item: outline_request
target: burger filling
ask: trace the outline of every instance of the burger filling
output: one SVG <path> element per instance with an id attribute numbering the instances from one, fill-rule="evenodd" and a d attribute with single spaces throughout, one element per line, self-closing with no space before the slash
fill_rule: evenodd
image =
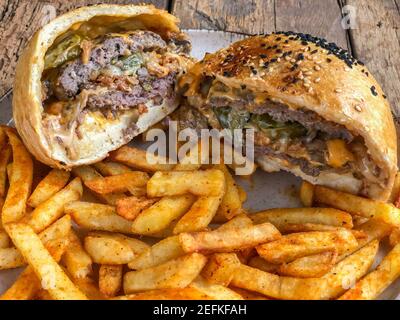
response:
<path id="1" fill-rule="evenodd" d="M 183 59 L 187 59 L 187 54 L 190 50 L 190 43 L 183 34 L 175 34 L 166 40 L 156 33 L 149 31 L 136 30 L 122 33 L 111 33 L 93 38 L 77 33 L 68 34 L 54 44 L 46 53 L 42 81 L 42 97 L 44 109 L 43 120 L 45 127 L 52 128 L 51 132 L 56 132 L 56 142 L 64 144 L 67 150 L 71 136 L 80 136 L 79 127 L 86 114 L 90 113 L 111 121 L 124 114 L 130 113 L 132 121 L 130 128 L 135 129 L 135 123 L 141 114 L 148 112 L 149 108 L 161 105 L 166 102 L 175 100 L 175 80 L 184 65 Z"/>
<path id="2" fill-rule="evenodd" d="M 367 194 L 365 189 L 372 182 L 381 185 L 385 183 L 385 178 L 380 168 L 376 166 L 368 153 L 362 138 L 354 135 L 342 125 L 327 121 L 314 112 L 303 108 L 294 109 L 281 103 L 273 101 L 263 94 L 257 94 L 249 90 L 243 85 L 239 88 L 232 88 L 217 80 L 207 76 L 201 83 L 195 94 L 188 96 L 188 101 L 196 110 L 196 115 L 207 119 L 208 124 L 215 128 L 236 129 L 254 128 L 255 132 L 255 157 L 268 156 L 281 159 L 288 168 L 297 167 L 307 175 L 317 177 L 323 173 L 336 173 L 342 176 L 347 175 L 355 180 L 359 181 L 361 192 Z M 189 123 L 181 119 L 181 123 Z M 198 119 L 195 123 L 202 123 Z"/>

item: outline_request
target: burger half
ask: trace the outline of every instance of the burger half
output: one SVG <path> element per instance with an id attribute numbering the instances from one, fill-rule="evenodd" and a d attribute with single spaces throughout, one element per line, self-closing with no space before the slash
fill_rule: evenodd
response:
<path id="1" fill-rule="evenodd" d="M 268 172 L 286 170 L 314 184 L 324 185 L 375 199 L 387 200 L 392 187 L 397 168 L 397 155 L 396 132 L 389 105 L 381 88 L 363 63 L 350 56 L 348 52 L 325 40 L 308 35 L 289 32 L 281 32 L 270 35 L 251 37 L 233 44 L 227 48 L 206 56 L 203 60 L 194 65 L 180 81 L 180 87 L 187 99 L 189 110 L 184 113 L 180 112 L 182 124 L 206 123 L 214 128 L 240 129 L 251 128 L 255 129 L 255 157 L 260 166 Z"/>
<path id="2" fill-rule="evenodd" d="M 173 16 L 152 6 L 97 5 L 78 9 L 56 18 L 36 33 L 25 50 L 18 63 L 14 88 L 13 109 L 15 124 L 25 144 L 37 159 L 53 167 L 68 168 L 101 160 L 111 151 L 127 143 L 134 137 L 163 118 L 177 107 L 179 99 L 175 91 L 176 79 L 192 61 L 188 56 L 191 46 L 186 35 L 181 32 L 177 26 L 178 20 Z"/>

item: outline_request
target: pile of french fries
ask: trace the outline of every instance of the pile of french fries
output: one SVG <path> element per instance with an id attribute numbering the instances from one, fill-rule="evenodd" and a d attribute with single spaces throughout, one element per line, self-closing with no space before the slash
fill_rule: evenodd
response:
<path id="1" fill-rule="evenodd" d="M 226 165 L 200 165 L 198 148 L 177 165 L 149 163 L 145 151 L 126 146 L 112 153 L 108 159 L 90 166 L 77 167 L 70 172 L 54 169 L 47 171 L 43 179 L 39 179 L 35 164 L 14 129 L 0 126 L 0 199 L 1 205 L 0 244 L 0 269 L 24 268 L 18 278 L 0 297 L 5 299 L 118 299 L 122 300 L 167 299 L 195 300 L 202 299 L 240 300 L 297 299 L 376 299 L 400 274 L 400 210 L 392 204 L 374 201 L 303 182 L 299 192 L 304 208 L 274 209 L 248 214 L 243 207 L 247 195 L 235 182 Z M 390 239 L 391 250 L 374 270 L 370 270 L 378 252 L 380 241 Z M 400 185 L 399 176 L 396 181 L 391 200 L 397 202 Z"/>

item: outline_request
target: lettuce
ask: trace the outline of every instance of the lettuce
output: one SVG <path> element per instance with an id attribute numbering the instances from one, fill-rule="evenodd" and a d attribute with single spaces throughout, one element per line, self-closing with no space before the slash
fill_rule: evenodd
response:
<path id="1" fill-rule="evenodd" d="M 53 48 L 46 53 L 45 58 L 45 64 L 44 69 L 46 70 L 52 68 L 56 68 L 58 67 L 67 61 L 77 58 L 81 54 L 82 50 L 80 46 L 81 43 L 84 38 L 76 34 L 68 37 L 58 44 Z"/>

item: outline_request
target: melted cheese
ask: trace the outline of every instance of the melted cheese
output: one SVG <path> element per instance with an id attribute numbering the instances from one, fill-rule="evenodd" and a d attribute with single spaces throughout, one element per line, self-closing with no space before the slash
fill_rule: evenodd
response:
<path id="1" fill-rule="evenodd" d="M 329 165 L 335 168 L 339 168 L 346 164 L 346 163 L 350 161 L 354 161 L 354 157 L 352 153 L 348 150 L 344 141 L 340 139 L 334 139 L 332 140 L 328 140 L 327 143 L 327 147 L 328 151 L 327 160 L 328 165 Z"/>

